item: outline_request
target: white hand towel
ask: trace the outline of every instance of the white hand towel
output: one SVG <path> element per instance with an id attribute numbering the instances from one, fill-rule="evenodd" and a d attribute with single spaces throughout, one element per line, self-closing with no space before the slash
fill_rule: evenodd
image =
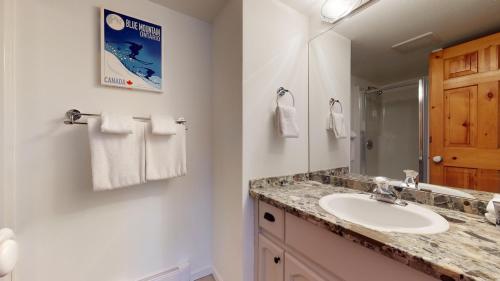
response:
<path id="1" fill-rule="evenodd" d="M 327 123 L 326 129 L 329 131 L 333 132 L 334 128 L 334 126 L 333 113 L 329 113 L 328 116 L 327 121 L 326 125 Z"/>
<path id="2" fill-rule="evenodd" d="M 333 113 L 334 127 L 335 136 L 338 138 L 345 138 L 347 137 L 347 133 L 345 121 L 344 116 L 342 113 Z"/>
<path id="3" fill-rule="evenodd" d="M 500 194 L 494 194 L 492 199 L 491 199 L 487 205 L 485 216 L 487 220 L 493 224 L 496 224 L 496 218 L 494 206 L 493 202 L 496 201 L 496 202 L 500 202 Z"/>
<path id="4" fill-rule="evenodd" d="M 152 115 L 151 118 L 152 133 L 158 135 L 175 135 L 176 133 L 177 128 L 177 124 L 175 120 L 171 117 L 169 116 L 156 115 Z"/>
<path id="5" fill-rule="evenodd" d="M 105 112 L 101 113 L 101 132 L 105 133 L 114 134 L 131 134 L 134 130 L 134 119 L 130 116 L 116 114 Z"/>
<path id="6" fill-rule="evenodd" d="M 100 129 L 101 125 L 101 120 L 94 118 L 88 118 L 88 130 L 91 153 L 91 158 L 93 182 L 94 190 L 105 190 L 145 183 L 145 160 L 144 123 L 140 122 L 134 122 L 133 134 L 112 134 L 102 133 Z"/>
<path id="7" fill-rule="evenodd" d="M 276 109 L 276 113 L 277 125 L 279 132 L 282 137 L 289 138 L 299 138 L 299 130 L 296 117 L 296 110 L 293 106 L 288 106 L 278 105 Z"/>
<path id="8" fill-rule="evenodd" d="M 344 117 L 342 113 L 330 113 L 328 118 L 328 122 L 327 129 L 332 131 L 334 133 L 335 137 L 339 139 L 347 137 L 347 133 L 345 121 Z"/>
<path id="9" fill-rule="evenodd" d="M 493 215 L 494 215 L 494 208 L 493 201 L 497 201 L 500 202 L 500 194 L 494 194 L 492 199 L 488 202 L 487 207 L 487 213 L 489 213 Z"/>
<path id="10" fill-rule="evenodd" d="M 149 123 L 146 130 L 146 180 L 159 180 L 182 176 L 187 174 L 186 145 L 186 134 L 184 125 L 176 124 L 176 135 L 156 135 L 152 133 L 152 129 Z"/>

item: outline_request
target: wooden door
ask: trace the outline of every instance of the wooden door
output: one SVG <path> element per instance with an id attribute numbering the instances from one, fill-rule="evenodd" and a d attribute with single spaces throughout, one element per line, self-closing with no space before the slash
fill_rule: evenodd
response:
<path id="1" fill-rule="evenodd" d="M 261 234 L 259 234 L 258 249 L 259 247 L 258 266 L 258 271 L 259 281 L 283 281 L 284 273 L 284 260 L 283 253 L 284 255 L 284 250 L 272 242 Z"/>
<path id="2" fill-rule="evenodd" d="M 500 52 L 500 33 L 492 35 L 442 50 L 431 54 L 429 66 L 430 94 L 430 157 L 429 162 L 431 183 L 450 186 L 494 192 L 500 192 L 500 107 L 499 98 L 500 72 L 499 66 Z"/>
<path id="3" fill-rule="evenodd" d="M 314 272 L 305 265 L 289 254 L 285 252 L 285 281 L 327 281 L 320 277 Z M 336 281 L 333 279 L 329 281 Z M 340 279 L 335 279 L 338 280 Z"/>

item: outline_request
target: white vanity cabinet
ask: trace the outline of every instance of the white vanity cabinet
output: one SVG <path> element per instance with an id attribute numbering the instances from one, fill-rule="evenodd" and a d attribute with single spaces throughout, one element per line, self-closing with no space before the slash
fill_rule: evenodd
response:
<path id="1" fill-rule="evenodd" d="M 257 228 L 257 244 L 256 266 L 258 281 L 378 281 L 397 280 L 414 281 L 426 281 L 437 280 L 432 277 L 385 256 L 332 233 L 307 221 L 259 200 L 256 207 L 258 211 Z"/>
<path id="2" fill-rule="evenodd" d="M 285 276 L 284 280 L 287 281 L 328 281 L 321 277 L 316 274 L 312 269 L 308 268 L 305 264 L 301 263 L 298 259 L 294 258 L 291 254 L 285 253 L 285 272 L 284 276 Z M 330 281 L 337 281 L 335 280 L 327 280 Z"/>
<path id="3" fill-rule="evenodd" d="M 284 250 L 278 246 L 262 235 L 260 233 L 258 242 L 259 254 L 259 280 L 283 280 L 284 268 Z"/>

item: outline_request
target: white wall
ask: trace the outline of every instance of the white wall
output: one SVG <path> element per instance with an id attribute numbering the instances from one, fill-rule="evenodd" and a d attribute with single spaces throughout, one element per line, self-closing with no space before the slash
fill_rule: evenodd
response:
<path id="1" fill-rule="evenodd" d="M 307 171 L 307 139 L 308 127 L 307 119 L 308 81 L 307 60 L 308 18 L 279 1 L 259 0 L 246 0 L 244 4 L 244 101 L 244 161 L 245 177 L 250 178 L 264 177 L 290 174 Z M 274 121 L 274 113 L 276 105 L 276 90 L 282 86 L 291 90 L 295 96 L 296 107 L 300 131 L 300 137 L 296 139 L 284 139 L 277 134 Z M 280 102 L 291 103 L 289 96 L 281 98 Z"/>
<path id="2" fill-rule="evenodd" d="M 0 132 L 4 133 L 3 121 L 4 123 L 4 116 L 3 112 L 4 104 L 4 78 L 5 74 L 4 71 L 5 67 L 4 60 L 4 56 L 0 55 L 0 108 L 2 109 L 2 114 L 0 114 Z M 4 5 L 4 1 L 0 0 L 0 15 L 2 16 L 2 20 L 0 20 L 0 54 L 3 54 L 4 52 L 4 18 L 5 10 Z M 0 207 L 0 212 L 2 213 L 0 216 L 0 228 L 5 227 L 4 204 L 4 185 L 2 180 L 0 183 L 0 203 L 2 207 Z M 4 143 L 3 138 L 0 137 L 0 179 L 3 179 L 4 176 Z"/>
<path id="3" fill-rule="evenodd" d="M 86 0 L 17 0 L 17 106 L 17 133 L 17 230 L 21 247 L 21 259 L 17 269 L 17 281 L 118 280 L 134 280 L 174 265 L 181 260 L 190 259 L 193 271 L 208 269 L 211 264 L 211 184 L 212 180 L 211 133 L 211 101 L 212 93 L 211 70 L 211 28 L 208 24 L 174 12 L 145 0 Z M 175 116 L 184 116 L 188 121 L 188 176 L 172 180 L 153 182 L 139 186 L 104 192 L 92 192 L 89 150 L 86 127 L 62 125 L 64 111 L 74 107 L 86 112 L 114 111 L 143 116 L 152 113 L 169 113 Z M 110 8 L 163 25 L 166 56 L 166 90 L 164 94 L 156 94 L 101 87 L 99 83 L 99 5 Z"/>
<path id="4" fill-rule="evenodd" d="M 329 31 L 311 41 L 309 53 L 309 121 L 310 149 L 310 170 L 313 171 L 343 167 L 348 167 L 350 164 L 350 141 L 349 137 L 344 139 L 336 139 L 331 132 L 326 131 L 326 123 L 330 108 L 329 101 L 332 97 L 341 101 L 348 134 L 350 135 L 351 85 L 350 87 L 351 70 L 351 44 L 350 40 L 337 34 L 333 31 Z M 336 112 L 340 110 L 338 103 L 335 107 Z"/>
<path id="5" fill-rule="evenodd" d="M 15 229 L 15 165 L 15 130 L 16 126 L 15 121 L 15 107 L 11 105 L 15 103 L 15 83 L 14 79 L 15 75 L 15 65 L 14 61 L 15 49 L 15 0 L 0 0 L 0 52 L 1 56 L 0 61 L 0 128 L 1 135 L 0 140 L 0 205 L 0 227 L 7 227 Z"/>
<path id="6" fill-rule="evenodd" d="M 219 281 L 242 280 L 244 264 L 243 265 L 242 206 L 242 129 L 242 0 L 230 0 L 214 21 L 213 32 L 214 89 L 213 108 L 213 141 L 214 173 L 213 196 L 213 261 L 215 274 Z"/>
<path id="7" fill-rule="evenodd" d="M 250 179 L 306 172 L 308 168 L 308 109 L 307 105 L 308 95 L 307 61 L 308 17 L 277 0 L 245 0 L 243 8 L 243 127 L 244 160 L 243 165 L 244 239 L 245 254 L 244 259 L 245 269 L 244 280 L 253 280 L 253 245 L 253 202 L 248 195 L 248 183 Z M 295 97 L 300 137 L 296 139 L 284 139 L 277 134 L 274 121 L 274 113 L 276 105 L 276 90 L 282 86 L 291 90 Z M 283 97 L 281 103 L 291 103 L 290 97 Z"/>

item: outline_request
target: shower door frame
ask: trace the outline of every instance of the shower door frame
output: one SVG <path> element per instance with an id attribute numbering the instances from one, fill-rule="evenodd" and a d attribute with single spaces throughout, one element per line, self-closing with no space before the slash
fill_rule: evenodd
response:
<path id="1" fill-rule="evenodd" d="M 428 130 L 429 126 L 428 119 L 428 78 L 424 76 L 420 78 L 404 81 L 379 88 L 364 90 L 360 90 L 360 107 L 361 117 L 360 128 L 361 126 L 360 135 L 361 139 L 360 144 L 360 173 L 366 175 L 367 175 L 367 138 L 366 134 L 367 102 L 367 95 L 381 91 L 385 91 L 418 84 L 418 105 L 419 109 L 418 124 L 418 141 L 419 145 L 418 154 L 418 165 L 419 179 L 422 183 L 428 180 L 428 158 L 429 146 L 428 139 L 429 141 Z"/>

